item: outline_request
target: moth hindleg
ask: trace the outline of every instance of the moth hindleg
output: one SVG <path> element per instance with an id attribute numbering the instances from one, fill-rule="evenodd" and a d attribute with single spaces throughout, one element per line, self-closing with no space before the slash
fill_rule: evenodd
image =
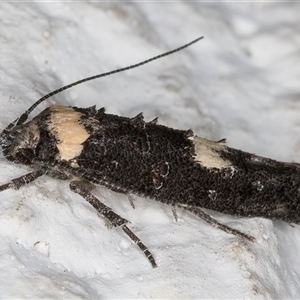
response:
<path id="1" fill-rule="evenodd" d="M 43 169 L 39 169 L 39 170 L 23 175 L 22 176 L 11 180 L 9 183 L 1 185 L 0 188 L 0 192 L 11 188 L 16 189 L 16 190 L 25 185 L 33 181 L 47 172 Z"/>
<path id="2" fill-rule="evenodd" d="M 147 248 L 141 241 L 127 226 L 128 221 L 112 211 L 112 209 L 104 204 L 98 199 L 89 192 L 93 187 L 91 184 L 85 181 L 72 181 L 70 184 L 70 189 L 74 192 L 80 195 L 87 201 L 102 215 L 115 227 L 120 226 L 125 233 L 131 238 L 144 253 L 147 258 L 151 264 L 153 268 L 157 267 L 156 263 L 154 258 L 150 252 Z"/>
<path id="3" fill-rule="evenodd" d="M 255 238 L 240 231 L 218 222 L 218 221 L 197 207 L 184 205 L 182 204 L 177 204 L 177 207 L 179 207 L 191 212 L 199 217 L 208 223 L 216 228 L 218 228 L 228 233 L 250 240 L 251 242 L 255 242 Z"/>

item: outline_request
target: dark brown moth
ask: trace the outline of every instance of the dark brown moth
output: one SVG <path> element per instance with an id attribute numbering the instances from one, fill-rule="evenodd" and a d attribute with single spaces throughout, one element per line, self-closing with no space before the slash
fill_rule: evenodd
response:
<path id="1" fill-rule="evenodd" d="M 176 49 L 131 66 L 83 79 L 54 91 L 40 99 L 19 118 L 7 126 L 1 134 L 0 141 L 4 156 L 10 161 L 31 166 L 34 171 L 0 186 L 0 191 L 12 188 L 17 189 L 43 175 L 70 181 L 70 189 L 85 199 L 114 226 L 120 226 L 123 230 L 142 250 L 153 267 L 157 266 L 154 257 L 143 243 L 127 226 L 128 221 L 112 211 L 91 193 L 96 184 L 121 193 L 146 197 L 170 205 L 176 218 L 176 208 L 182 208 L 195 214 L 210 224 L 227 232 L 254 242 L 254 237 L 222 224 L 203 211 L 203 208 L 242 217 L 261 217 L 279 220 L 289 223 L 300 224 L 300 164 L 278 162 L 228 147 L 225 140 L 214 142 L 196 136 L 192 130 L 177 130 L 157 124 L 157 119 L 145 123 L 142 113 L 132 118 L 106 114 L 104 108 L 97 110 L 95 106 L 87 108 L 56 106 L 50 106 L 30 121 L 26 122 L 29 115 L 36 106 L 53 95 L 80 83 L 134 68 L 183 49 L 200 40 L 199 38 L 190 43 Z"/>

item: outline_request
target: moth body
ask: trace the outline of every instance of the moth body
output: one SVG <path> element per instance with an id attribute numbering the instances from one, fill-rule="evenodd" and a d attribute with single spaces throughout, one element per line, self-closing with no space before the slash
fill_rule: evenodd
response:
<path id="1" fill-rule="evenodd" d="M 15 136 L 10 146 L 6 145 L 8 152 L 14 155 L 14 161 L 28 164 L 37 169 L 41 167 L 56 170 L 80 179 L 128 194 L 143 196 L 175 207 L 181 206 L 210 209 L 229 214 L 247 217 L 261 217 L 277 219 L 299 224 L 300 199 L 300 165 L 283 163 L 227 147 L 224 141 L 214 142 L 195 136 L 191 130 L 177 130 L 151 122 L 145 122 L 141 113 L 133 119 L 105 113 L 104 109 L 51 106 L 32 120 L 17 129 L 21 136 Z"/>
<path id="2" fill-rule="evenodd" d="M 91 193 L 96 184 L 127 195 L 133 208 L 132 195 L 139 195 L 171 206 L 176 220 L 176 208 L 184 209 L 193 213 L 213 226 L 222 230 L 253 242 L 255 238 L 247 234 L 220 223 L 202 209 L 208 209 L 236 216 L 249 217 L 261 217 L 280 220 L 290 223 L 300 224 L 300 164 L 279 162 L 235 149 L 226 146 L 225 140 L 214 142 L 195 136 L 192 130 L 178 130 L 157 124 L 157 118 L 149 122 L 145 122 L 142 113 L 132 118 L 106 114 L 104 108 L 97 110 L 95 106 L 87 108 L 51 106 L 26 123 L 29 115 L 39 104 L 52 96 L 81 83 L 138 67 L 183 49 L 202 39 L 202 37 L 180 47 L 131 66 L 88 77 L 60 88 L 42 97 L 17 119 L 6 127 L 0 135 L 0 144 L 5 158 L 10 161 L 31 166 L 33 171 L 0 186 L 0 192 L 11 188 L 18 189 L 45 174 L 61 180 L 70 180 L 70 190 L 80 195 L 114 226 L 120 227 L 143 252 L 153 267 L 157 266 L 154 258 L 143 242 L 126 226 L 129 221 L 114 212 Z"/>

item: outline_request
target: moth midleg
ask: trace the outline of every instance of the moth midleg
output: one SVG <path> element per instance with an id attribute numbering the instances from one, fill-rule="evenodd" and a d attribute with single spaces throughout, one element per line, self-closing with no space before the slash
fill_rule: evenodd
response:
<path id="1" fill-rule="evenodd" d="M 70 184 L 70 189 L 74 192 L 80 195 L 88 202 L 102 215 L 115 227 L 120 226 L 125 233 L 132 239 L 143 252 L 151 264 L 153 268 L 157 267 L 155 260 L 151 253 L 148 249 L 141 241 L 125 224 L 129 222 L 117 214 L 109 207 L 104 204 L 98 199 L 89 192 L 94 186 L 88 182 L 84 181 L 71 181 Z"/>
<path id="2" fill-rule="evenodd" d="M 124 224 L 125 225 L 121 225 L 122 230 L 131 238 L 144 253 L 147 258 L 151 264 L 154 269 L 155 267 L 156 269 L 157 265 L 153 256 L 149 250 L 148 249 L 134 233 Z"/>
<path id="3" fill-rule="evenodd" d="M 16 190 L 29 183 L 33 181 L 39 177 L 46 173 L 46 170 L 42 169 L 36 171 L 23 175 L 20 177 L 12 179 L 9 183 L 1 185 L 0 188 L 0 192 L 11 188 L 16 189 Z"/>
<path id="4" fill-rule="evenodd" d="M 177 207 L 179 207 L 191 212 L 199 217 L 211 225 L 216 228 L 218 228 L 228 233 L 250 240 L 251 242 L 255 242 L 255 238 L 240 231 L 236 229 L 230 227 L 221 223 L 216 220 L 199 208 L 197 207 L 184 205 L 182 204 L 177 204 Z"/>
<path id="5" fill-rule="evenodd" d="M 174 218 L 176 222 L 178 221 L 178 217 L 177 213 L 176 208 L 175 206 L 172 206 L 172 211 Z"/>
<path id="6" fill-rule="evenodd" d="M 135 206 L 133 200 L 133 196 L 129 194 L 127 196 L 132 208 L 135 209 Z"/>

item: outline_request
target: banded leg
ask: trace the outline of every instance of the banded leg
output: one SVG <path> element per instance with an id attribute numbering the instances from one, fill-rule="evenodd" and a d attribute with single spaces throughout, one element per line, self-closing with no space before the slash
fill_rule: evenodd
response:
<path id="1" fill-rule="evenodd" d="M 80 195 L 88 202 L 102 215 L 109 220 L 109 221 L 114 227 L 120 226 L 125 233 L 132 239 L 143 252 L 151 264 L 153 268 L 157 267 L 156 263 L 154 258 L 150 252 L 147 248 L 141 241 L 126 225 L 128 221 L 112 211 L 112 209 L 104 204 L 98 199 L 90 193 L 91 188 L 92 190 L 92 185 L 86 182 L 82 181 L 72 181 L 70 184 L 70 189 L 74 192 Z"/>
<path id="2" fill-rule="evenodd" d="M 177 223 L 178 220 L 178 215 L 177 217 L 176 207 L 174 206 L 172 206 L 172 211 L 174 218 Z"/>
<path id="3" fill-rule="evenodd" d="M 16 189 L 16 190 L 25 185 L 33 181 L 39 177 L 46 173 L 46 170 L 42 169 L 36 171 L 23 175 L 22 176 L 11 180 L 9 183 L 1 185 L 0 188 L 0 192 L 11 188 Z"/>
<path id="4" fill-rule="evenodd" d="M 244 238 L 251 241 L 251 242 L 255 242 L 255 238 L 240 231 L 232 228 L 219 222 L 203 211 L 200 208 L 196 207 L 178 204 L 177 206 L 191 212 L 199 217 L 208 223 L 216 228 L 218 228 L 228 233 Z"/>
<path id="5" fill-rule="evenodd" d="M 132 195 L 128 194 L 127 196 L 130 203 L 133 209 L 135 209 L 135 206 L 133 202 L 133 198 Z"/>

